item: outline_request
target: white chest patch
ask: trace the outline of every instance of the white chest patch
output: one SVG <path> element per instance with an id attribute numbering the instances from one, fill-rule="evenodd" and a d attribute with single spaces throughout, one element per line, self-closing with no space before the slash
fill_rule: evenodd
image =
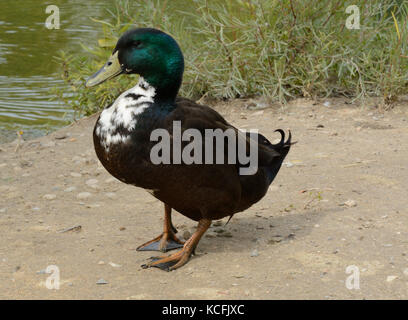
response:
<path id="1" fill-rule="evenodd" d="M 136 127 L 137 121 L 137 116 L 145 111 L 145 109 L 149 108 L 154 101 L 155 92 L 155 88 L 151 86 L 141 77 L 137 85 L 121 94 L 110 107 L 103 110 L 97 123 L 95 132 L 107 152 L 112 144 L 125 143 L 128 141 L 130 132 Z"/>

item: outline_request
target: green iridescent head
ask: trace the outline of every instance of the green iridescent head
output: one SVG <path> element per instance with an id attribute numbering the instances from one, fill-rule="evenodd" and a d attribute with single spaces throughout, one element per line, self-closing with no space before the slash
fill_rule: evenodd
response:
<path id="1" fill-rule="evenodd" d="M 140 75 L 151 85 L 155 87 L 157 95 L 170 98 L 175 98 L 181 84 L 184 67 L 184 61 L 182 53 L 177 43 L 172 37 L 165 33 L 156 29 L 148 28 L 140 28 L 127 31 L 120 37 L 110 58 L 104 66 L 87 80 L 86 86 L 91 87 L 101 83 L 120 74 L 131 74 L 135 73 Z"/>

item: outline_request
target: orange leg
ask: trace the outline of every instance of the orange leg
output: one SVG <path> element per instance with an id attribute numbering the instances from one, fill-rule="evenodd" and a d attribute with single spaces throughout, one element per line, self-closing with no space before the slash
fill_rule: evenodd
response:
<path id="1" fill-rule="evenodd" d="M 165 204 L 165 208 L 164 227 L 163 233 L 157 237 L 139 246 L 136 250 L 141 251 L 160 251 L 165 252 L 170 250 L 179 248 L 183 247 L 184 243 L 183 241 L 179 240 L 175 234 L 177 231 L 172 224 L 171 219 L 171 207 Z"/>
<path id="2" fill-rule="evenodd" d="M 176 269 L 186 264 L 201 238 L 206 231 L 211 225 L 211 220 L 205 219 L 201 219 L 198 224 L 197 228 L 194 234 L 188 239 L 184 245 L 183 249 L 169 256 L 164 256 L 152 258 L 152 261 L 146 265 L 142 265 L 143 268 L 153 267 L 157 267 L 163 270 L 171 271 Z"/>

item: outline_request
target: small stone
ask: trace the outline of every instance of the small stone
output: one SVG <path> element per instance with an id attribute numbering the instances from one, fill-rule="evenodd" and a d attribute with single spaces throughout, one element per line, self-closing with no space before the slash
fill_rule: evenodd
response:
<path id="1" fill-rule="evenodd" d="M 77 189 L 75 188 L 77 187 L 72 186 L 67 188 L 63 191 L 66 192 L 71 192 Z"/>
<path id="2" fill-rule="evenodd" d="M 86 204 L 85 207 L 90 208 L 97 208 L 101 207 L 101 204 L 96 203 L 94 204 Z"/>
<path id="3" fill-rule="evenodd" d="M 101 189 L 99 185 L 95 184 L 91 185 L 89 187 L 95 190 L 100 190 Z"/>
<path id="4" fill-rule="evenodd" d="M 408 268 L 405 268 L 403 272 L 405 276 L 408 276 Z"/>
<path id="5" fill-rule="evenodd" d="M 344 206 L 345 205 L 348 207 L 353 207 L 357 206 L 357 202 L 354 200 L 346 200 L 348 201 L 344 202 Z"/>
<path id="6" fill-rule="evenodd" d="M 43 196 L 43 199 L 48 200 L 52 200 L 56 199 L 56 195 L 54 194 L 47 194 Z"/>
<path id="7" fill-rule="evenodd" d="M 124 227 L 120 227 L 119 230 L 122 231 L 126 230 L 126 228 Z"/>
<path id="8" fill-rule="evenodd" d="M 82 177 L 82 174 L 81 173 L 73 172 L 72 172 L 69 174 L 73 177 L 79 177 L 77 178 Z"/>
<path id="9" fill-rule="evenodd" d="M 191 233 L 187 230 L 186 229 L 183 233 L 182 238 L 183 236 L 183 239 L 187 240 L 191 237 Z"/>
<path id="10" fill-rule="evenodd" d="M 62 133 L 58 133 L 60 134 L 56 134 L 54 138 L 58 140 L 62 140 L 67 138 L 68 136 L 68 134 Z"/>
<path id="11" fill-rule="evenodd" d="M 100 279 L 96 282 L 96 284 L 101 285 L 108 284 L 108 282 L 102 278 Z"/>
<path id="12" fill-rule="evenodd" d="M 324 128 L 324 126 L 325 125 L 319 124 L 315 127 L 320 128 Z"/>
<path id="13" fill-rule="evenodd" d="M 280 242 L 284 239 L 283 238 L 282 236 L 275 236 L 271 239 L 267 241 L 269 242 L 266 243 L 271 244 L 275 244 Z"/>
<path id="14" fill-rule="evenodd" d="M 85 159 L 85 163 L 88 165 L 90 165 L 96 163 L 96 160 L 94 159 Z M 97 172 L 96 175 L 99 175 L 99 172 Z"/>
<path id="15" fill-rule="evenodd" d="M 99 260 L 98 265 L 105 265 L 105 262 L 104 261 L 100 261 Z"/>
<path id="16" fill-rule="evenodd" d="M 77 199 L 82 200 L 90 198 L 92 194 L 88 192 L 81 192 L 83 193 L 79 193 L 77 196 Z"/>
<path id="17" fill-rule="evenodd" d="M 28 167 L 30 167 L 34 164 L 30 161 L 28 161 L 23 159 L 21 160 L 20 160 L 19 164 L 21 168 Z"/>
<path id="18" fill-rule="evenodd" d="M 215 236 L 215 234 L 211 233 L 206 233 L 205 236 L 207 238 L 214 238 Z"/>
<path id="19" fill-rule="evenodd" d="M 251 257 L 255 257 L 259 256 L 259 253 L 257 249 L 254 249 L 251 253 Z"/>
<path id="20" fill-rule="evenodd" d="M 90 186 L 95 185 L 99 182 L 98 181 L 97 179 L 90 179 L 85 182 L 86 184 L 86 185 Z"/>
<path id="21" fill-rule="evenodd" d="M 113 267 L 116 268 L 122 267 L 121 266 L 121 265 L 111 262 L 108 263 L 108 264 Z"/>
<path id="22" fill-rule="evenodd" d="M 391 282 L 398 278 L 397 276 L 391 275 L 389 276 L 387 276 L 386 280 L 387 282 Z"/>
<path id="23" fill-rule="evenodd" d="M 222 237 L 229 238 L 233 237 L 233 236 L 230 232 L 226 231 L 228 232 L 219 233 L 218 232 L 217 237 Z"/>
<path id="24" fill-rule="evenodd" d="M 326 107 L 330 107 L 330 102 L 328 101 L 326 101 L 322 104 Z"/>
<path id="25" fill-rule="evenodd" d="M 247 109 L 251 110 L 264 109 L 268 107 L 268 103 L 266 101 L 256 100 L 251 100 L 246 106 Z"/>
<path id="26" fill-rule="evenodd" d="M 105 196 L 110 199 L 115 199 L 116 198 L 116 194 L 113 192 L 107 192 L 109 193 L 105 193 Z"/>
<path id="27" fill-rule="evenodd" d="M 284 162 L 283 164 L 288 168 L 292 167 L 295 165 L 293 163 L 289 162 Z"/>
<path id="28" fill-rule="evenodd" d="M 85 162 L 85 159 L 79 156 L 75 156 L 72 158 L 72 162 L 76 163 L 74 164 L 79 164 Z"/>

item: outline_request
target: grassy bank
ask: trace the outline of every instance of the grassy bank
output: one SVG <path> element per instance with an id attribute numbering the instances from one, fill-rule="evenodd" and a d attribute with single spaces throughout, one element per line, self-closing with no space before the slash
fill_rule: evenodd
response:
<path id="1" fill-rule="evenodd" d="M 119 77 L 92 90 L 84 89 L 84 80 L 104 63 L 111 52 L 119 35 L 132 26 L 146 26 L 158 28 L 171 34 L 179 43 L 185 55 L 186 67 L 181 95 L 196 98 L 206 96 L 220 99 L 263 95 L 272 101 L 283 103 L 295 97 L 312 97 L 345 96 L 357 99 L 363 99 L 368 96 L 382 96 L 385 105 L 391 105 L 398 95 L 408 91 L 408 3 L 402 0 L 372 1 L 312 0 L 308 1 L 288 0 L 243 0 L 211 1 L 197 0 L 188 2 L 188 9 L 179 4 L 176 8 L 171 1 L 132 2 L 131 7 L 127 1 L 117 1 L 117 12 L 107 12 L 106 20 L 99 22 L 104 36 L 93 44 L 83 45 L 90 54 L 84 56 L 62 53 L 58 59 L 62 69 L 62 77 L 70 86 L 70 95 L 57 92 L 60 98 L 80 113 L 90 114 L 105 106 L 135 81 L 135 77 Z M 357 20 L 349 18 L 354 12 L 346 13 L 348 5 L 357 5 L 360 13 L 360 29 L 348 29 L 347 18 L 355 28 Z"/>

